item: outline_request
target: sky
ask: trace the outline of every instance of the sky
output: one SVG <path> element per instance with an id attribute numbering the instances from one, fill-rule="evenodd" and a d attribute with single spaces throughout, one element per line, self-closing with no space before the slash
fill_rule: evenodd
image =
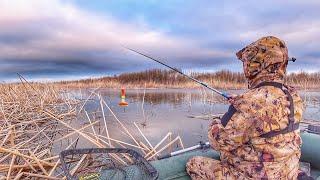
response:
<path id="1" fill-rule="evenodd" d="M 320 0 L 249 0 L 245 1 L 192 0 L 51 0 L 0 0 L 0 81 L 9 82 L 18 79 L 17 72 L 32 81 L 69 80 L 113 75 L 125 72 L 141 71 L 147 69 L 162 68 L 161 66 L 143 57 L 126 50 L 123 46 L 132 48 L 152 56 L 178 68 L 188 71 L 210 72 L 225 69 L 238 72 L 242 72 L 242 63 L 236 59 L 235 53 L 246 45 L 263 36 L 273 35 L 278 37 L 286 42 L 289 49 L 289 55 L 297 58 L 296 63 L 290 63 L 288 68 L 290 72 L 304 71 L 309 72 L 320 72 Z"/>

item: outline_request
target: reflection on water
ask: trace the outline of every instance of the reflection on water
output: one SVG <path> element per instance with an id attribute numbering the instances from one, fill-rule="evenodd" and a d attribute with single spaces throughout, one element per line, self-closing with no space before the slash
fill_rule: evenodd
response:
<path id="1" fill-rule="evenodd" d="M 198 116 L 201 115 L 224 113 L 229 105 L 219 96 L 207 90 L 201 89 L 147 89 L 144 94 L 144 90 L 127 90 L 126 101 L 130 104 L 126 108 L 118 106 L 120 99 L 119 91 L 108 89 L 98 91 L 117 116 L 129 129 L 135 136 L 140 136 L 133 122 L 138 124 L 143 132 L 154 145 L 160 141 L 168 132 L 172 132 L 175 136 L 180 134 L 185 146 L 191 146 L 201 141 L 207 141 L 207 128 L 211 121 L 191 118 L 187 116 L 194 115 Z M 319 106 L 320 92 L 300 92 L 302 98 L 308 102 L 304 117 L 307 119 L 318 119 L 320 112 Z M 96 130 L 101 133 L 105 134 L 100 105 L 98 97 L 91 99 L 84 108 L 88 111 L 90 119 L 100 119 L 100 125 L 96 126 Z M 110 136 L 114 138 L 130 142 L 128 137 L 119 126 L 110 112 L 105 109 L 106 118 L 109 130 Z M 82 93 L 84 97 L 91 95 L 89 90 Z M 236 94 L 241 93 L 240 91 L 230 92 Z M 87 122 L 86 117 L 81 121 Z"/>

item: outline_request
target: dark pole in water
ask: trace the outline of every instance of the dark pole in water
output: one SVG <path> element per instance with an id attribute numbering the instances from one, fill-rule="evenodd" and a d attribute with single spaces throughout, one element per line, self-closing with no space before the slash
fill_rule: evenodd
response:
<path id="1" fill-rule="evenodd" d="M 199 84 L 209 89 L 226 98 L 226 99 L 230 99 L 230 95 L 229 97 L 226 93 L 223 92 L 220 92 L 220 91 L 212 87 L 211 87 L 205 83 L 198 80 L 188 75 L 187 75 L 180 71 L 176 68 L 170 66 L 150 56 L 149 56 L 137 51 L 130 48 L 124 47 L 125 48 L 131 51 L 141 55 L 156 62 L 169 68 L 190 79 Z"/>

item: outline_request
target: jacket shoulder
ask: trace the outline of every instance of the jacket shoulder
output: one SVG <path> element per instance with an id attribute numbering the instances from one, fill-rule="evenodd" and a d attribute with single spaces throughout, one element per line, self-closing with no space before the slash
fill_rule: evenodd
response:
<path id="1" fill-rule="evenodd" d="M 288 103 L 287 98 L 283 91 L 280 89 L 275 87 L 269 86 L 265 86 L 253 89 L 252 89 L 245 92 L 241 95 L 236 98 L 234 102 L 234 104 L 235 108 L 239 111 L 248 113 L 253 114 L 259 114 L 266 111 L 271 113 L 277 111 L 275 108 Z"/>

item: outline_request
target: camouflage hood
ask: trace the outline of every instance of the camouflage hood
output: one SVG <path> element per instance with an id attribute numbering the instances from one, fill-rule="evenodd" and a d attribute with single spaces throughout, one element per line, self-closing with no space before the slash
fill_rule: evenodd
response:
<path id="1" fill-rule="evenodd" d="M 254 87 L 261 82 L 266 81 L 273 81 L 282 82 L 284 78 L 286 72 L 286 68 L 288 63 L 288 51 L 284 41 L 272 36 L 268 36 L 260 39 L 252 43 L 236 53 L 237 57 L 243 62 L 243 66 L 245 75 L 248 81 L 249 89 Z"/>

